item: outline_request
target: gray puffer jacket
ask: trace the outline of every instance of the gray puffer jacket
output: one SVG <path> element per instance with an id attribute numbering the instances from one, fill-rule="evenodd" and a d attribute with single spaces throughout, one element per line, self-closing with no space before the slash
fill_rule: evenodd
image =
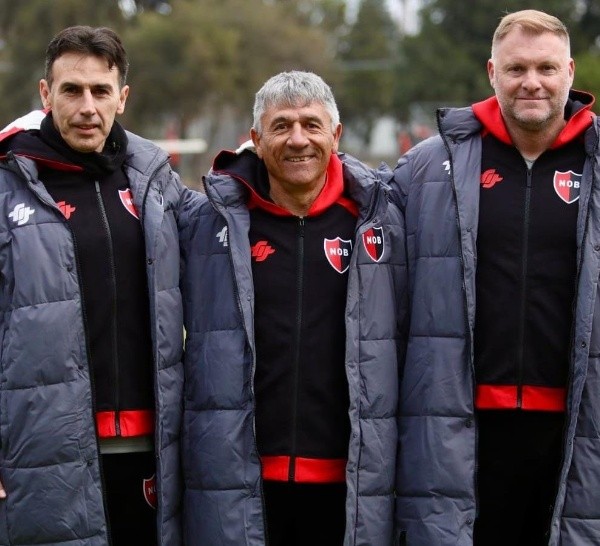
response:
<path id="1" fill-rule="evenodd" d="M 266 544 L 261 484 L 261 470 L 254 429 L 254 393 L 255 349 L 253 315 L 254 296 L 249 239 L 249 214 L 246 205 L 247 194 L 242 184 L 228 175 L 210 172 L 205 184 L 209 201 L 201 195 L 182 213 L 181 244 L 184 267 L 183 289 L 186 333 L 185 376 L 185 405 L 182 441 L 185 486 L 184 503 L 185 542 L 187 546 L 262 546 Z M 351 434 L 346 472 L 348 492 L 346 505 L 347 523 L 344 544 L 348 546 L 389 546 L 393 545 L 394 479 L 397 439 L 398 360 L 403 343 L 399 336 L 405 290 L 404 235 L 398 209 L 386 200 L 386 185 L 379 181 L 377 172 L 367 168 L 351 157 L 341 154 L 345 184 L 349 194 L 358 204 L 359 212 L 348 278 L 346 368 L 349 383 Z M 362 233 L 373 227 L 382 227 L 384 249 L 379 262 L 369 257 L 361 241 Z"/>
<path id="2" fill-rule="evenodd" d="M 440 110 L 438 120 L 441 135 L 418 144 L 400 160 L 395 170 L 393 199 L 405 214 L 408 246 L 408 270 L 411 323 L 400 391 L 400 416 L 397 515 L 400 523 L 398 541 L 409 546 L 472 546 L 473 525 L 476 515 L 476 423 L 474 418 L 473 337 L 475 297 L 476 247 L 480 190 L 481 126 L 469 108 Z M 600 546 L 600 300 L 598 296 L 600 271 L 600 160 L 598 123 L 596 119 L 585 135 L 586 161 L 582 176 L 577 234 L 578 266 L 564 458 L 552 523 L 550 546 Z"/>
<path id="3" fill-rule="evenodd" d="M 63 214 L 38 179 L 36 164 L 28 158 L 10 156 L 0 163 L 0 377 L 0 478 L 9 496 L 0 502 L 0 546 L 19 545 L 109 546 L 100 477 L 99 455 L 94 422 L 94 412 L 74 240 Z M 183 186 L 169 166 L 166 154 L 150 142 L 128 133 L 129 143 L 125 169 L 144 230 L 150 298 L 152 339 L 155 368 L 157 481 L 159 542 L 162 546 L 181 545 L 181 480 L 179 439 L 183 390 L 182 349 L 183 320 L 179 281 L 179 256 L 176 212 Z"/>

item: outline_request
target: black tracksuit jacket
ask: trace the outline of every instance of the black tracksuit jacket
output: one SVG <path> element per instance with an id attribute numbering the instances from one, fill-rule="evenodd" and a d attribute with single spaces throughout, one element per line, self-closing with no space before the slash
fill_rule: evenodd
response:
<path id="1" fill-rule="evenodd" d="M 39 170 L 39 178 L 61 210 L 73 234 L 83 298 L 88 354 L 91 365 L 99 437 L 148 435 L 154 432 L 154 398 L 152 380 L 153 363 L 150 334 L 150 322 L 143 233 L 137 213 L 132 204 L 128 181 L 122 169 L 127 142 L 125 131 L 115 121 L 103 153 L 79 153 L 68 146 L 54 126 L 51 113 L 42 120 L 40 129 L 17 133 L 9 139 L 9 147 L 14 154 L 27 156 L 36 160 Z"/>
<path id="2" fill-rule="evenodd" d="M 297 217 L 270 201 L 268 177 L 264 164 L 250 151 L 239 156 L 224 152 L 215 159 L 214 171 L 227 172 L 248 188 L 250 217 L 249 241 L 252 253 L 252 269 L 255 293 L 256 372 L 255 377 L 256 407 L 256 435 L 263 468 L 263 478 L 276 481 L 343 482 L 349 442 L 349 396 L 345 365 L 345 311 L 347 291 L 347 274 L 357 218 L 357 206 L 343 194 L 342 165 L 335 154 L 330 161 L 325 186 L 305 217 Z"/>
<path id="3" fill-rule="evenodd" d="M 480 209 L 477 242 L 477 297 L 474 341 L 477 388 L 476 405 L 479 409 L 515 409 L 564 411 L 571 339 L 572 309 L 576 283 L 576 230 L 580 181 L 585 158 L 582 133 L 590 124 L 589 105 L 570 100 L 565 113 L 567 124 L 550 150 L 544 153 L 529 167 L 511 141 L 495 102 L 488 100 L 473 106 L 474 112 L 483 125 Z"/>

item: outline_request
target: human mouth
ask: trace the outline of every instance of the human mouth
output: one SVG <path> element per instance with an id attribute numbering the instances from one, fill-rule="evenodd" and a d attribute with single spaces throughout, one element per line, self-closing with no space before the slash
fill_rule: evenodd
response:
<path id="1" fill-rule="evenodd" d="M 291 162 L 296 162 L 296 163 L 308 161 L 313 157 L 310 156 L 303 156 L 299 157 L 290 157 L 286 159 Z"/>
<path id="2" fill-rule="evenodd" d="M 94 131 L 97 127 L 94 125 L 79 125 L 75 126 L 76 130 L 83 132 L 90 132 Z"/>
<path id="3" fill-rule="evenodd" d="M 529 96 L 525 97 L 518 97 L 519 100 L 528 101 L 542 101 L 547 100 L 547 97 L 532 97 Z"/>

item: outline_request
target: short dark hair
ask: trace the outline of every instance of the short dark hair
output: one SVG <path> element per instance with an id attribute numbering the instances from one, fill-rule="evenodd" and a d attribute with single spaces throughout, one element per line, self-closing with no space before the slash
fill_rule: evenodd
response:
<path id="1" fill-rule="evenodd" d="M 45 77 L 50 87 L 52 83 L 52 68 L 55 61 L 65 53 L 73 52 L 97 56 L 106 59 L 110 70 L 115 65 L 119 73 L 119 79 L 121 87 L 125 86 L 129 65 L 127 54 L 121 40 L 117 33 L 108 27 L 94 27 L 78 25 L 66 28 L 56 34 L 47 47 L 45 63 Z"/>

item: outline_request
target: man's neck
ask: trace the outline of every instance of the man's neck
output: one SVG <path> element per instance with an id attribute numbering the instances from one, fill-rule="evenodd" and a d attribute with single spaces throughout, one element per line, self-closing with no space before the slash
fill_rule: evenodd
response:
<path id="1" fill-rule="evenodd" d="M 545 151 L 550 148 L 566 124 L 565 120 L 562 120 L 552 126 L 538 131 L 529 131 L 517 126 L 512 127 L 507 125 L 510 136 L 514 145 L 518 149 L 522 156 L 528 160 L 534 161 Z"/>
<path id="2" fill-rule="evenodd" d="M 274 203 L 287 210 L 294 215 L 299 217 L 303 217 L 307 215 L 309 210 L 321 191 L 325 183 L 325 179 L 324 181 L 307 189 L 303 189 L 293 188 L 297 191 L 290 191 L 279 184 L 271 182 L 270 192 L 270 196 Z"/>

